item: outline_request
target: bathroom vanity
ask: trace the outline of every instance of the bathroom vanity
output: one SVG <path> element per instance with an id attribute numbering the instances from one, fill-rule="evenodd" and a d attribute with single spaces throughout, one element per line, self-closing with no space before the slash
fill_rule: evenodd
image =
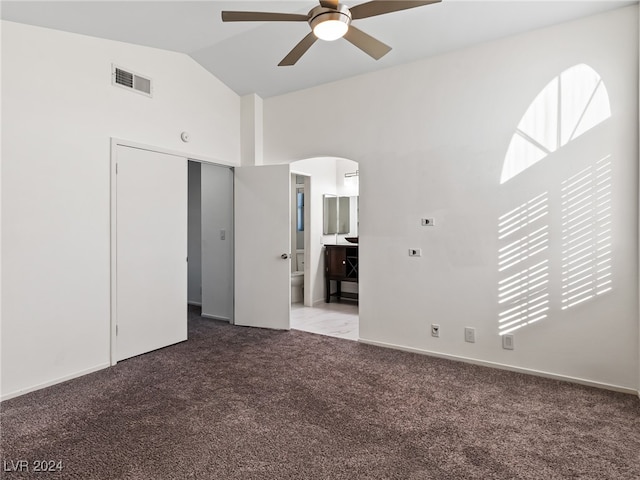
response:
<path id="1" fill-rule="evenodd" d="M 343 292 L 341 286 L 341 282 L 358 282 L 358 245 L 340 244 L 337 245 L 325 245 L 325 287 L 326 303 L 330 303 L 332 297 L 339 299 L 358 300 L 358 293 Z M 332 279 L 336 284 L 336 292 L 331 293 L 331 283 Z"/>

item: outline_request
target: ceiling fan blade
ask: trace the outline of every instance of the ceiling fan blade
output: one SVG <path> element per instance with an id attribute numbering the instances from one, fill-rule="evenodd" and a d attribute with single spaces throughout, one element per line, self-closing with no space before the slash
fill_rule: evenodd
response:
<path id="1" fill-rule="evenodd" d="M 315 42 L 318 38 L 311 32 L 301 40 L 287 55 L 277 66 L 291 66 L 295 64 L 307 51 Z"/>
<path id="2" fill-rule="evenodd" d="M 348 31 L 343 37 L 354 45 L 372 57 L 377 60 L 387 54 L 392 48 L 350 24 Z"/>
<path id="3" fill-rule="evenodd" d="M 321 6 L 326 8 L 337 9 L 338 7 L 338 0 L 320 0 L 320 2 Z"/>
<path id="4" fill-rule="evenodd" d="M 254 21 L 308 21 L 308 15 L 283 13 L 261 12 L 226 11 L 222 11 L 222 22 L 229 22 Z"/>
<path id="5" fill-rule="evenodd" d="M 365 18 L 418 7 L 440 2 L 441 0 L 410 1 L 396 0 L 391 0 L 389 1 L 370 1 L 366 3 L 360 4 L 350 8 L 351 15 L 353 20 Z"/>

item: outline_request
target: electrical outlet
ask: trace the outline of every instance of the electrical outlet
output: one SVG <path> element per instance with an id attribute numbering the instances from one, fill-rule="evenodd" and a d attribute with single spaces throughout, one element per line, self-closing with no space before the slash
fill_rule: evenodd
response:
<path id="1" fill-rule="evenodd" d="M 465 327 L 464 331 L 465 337 L 465 341 L 471 343 L 475 343 L 475 328 L 469 327 Z"/>
<path id="2" fill-rule="evenodd" d="M 417 248 L 419 249 L 409 249 L 409 256 L 414 257 L 421 257 L 421 249 Z"/>
<path id="3" fill-rule="evenodd" d="M 432 324 L 431 327 L 431 335 L 434 337 L 439 337 L 440 330 L 440 326 L 437 324 Z"/>
<path id="4" fill-rule="evenodd" d="M 507 334 L 502 336 L 502 345 L 503 349 L 514 350 L 514 335 L 511 334 Z"/>
<path id="5" fill-rule="evenodd" d="M 434 226 L 434 219 L 432 218 L 422 218 L 421 221 L 421 225 L 424 226 Z"/>

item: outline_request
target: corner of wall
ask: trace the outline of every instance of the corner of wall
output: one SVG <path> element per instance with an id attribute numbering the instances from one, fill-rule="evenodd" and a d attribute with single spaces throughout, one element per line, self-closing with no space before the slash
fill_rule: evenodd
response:
<path id="1" fill-rule="evenodd" d="M 263 102 L 262 98 L 255 94 L 249 94 L 241 97 L 241 165 L 245 166 L 256 165 L 261 165 L 264 163 L 263 142 Z"/>

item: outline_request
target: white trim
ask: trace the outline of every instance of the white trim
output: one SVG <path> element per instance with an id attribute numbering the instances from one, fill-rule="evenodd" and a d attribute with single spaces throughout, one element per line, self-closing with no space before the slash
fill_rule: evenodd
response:
<path id="1" fill-rule="evenodd" d="M 110 363 L 104 363 L 99 365 L 83 370 L 49 381 L 29 387 L 24 388 L 8 394 L 5 394 L 0 397 L 0 401 L 4 401 L 38 390 L 76 378 L 110 367 Z"/>
<path id="2" fill-rule="evenodd" d="M 312 176 L 308 173 L 292 169 L 290 170 L 291 174 L 298 176 L 310 177 Z M 291 162 L 285 162 L 288 163 L 293 163 Z M 294 160 L 293 162 L 295 162 Z"/>
<path id="3" fill-rule="evenodd" d="M 116 234 L 117 216 L 117 189 L 116 179 L 117 151 L 118 144 L 112 137 L 110 147 L 110 244 L 110 339 L 110 365 L 113 366 L 117 364 L 116 355 L 116 330 L 117 320 L 116 316 L 117 308 L 116 290 L 117 268 L 117 238 Z"/>
<path id="4" fill-rule="evenodd" d="M 589 386 L 623 393 L 640 395 L 640 391 L 630 388 L 598 382 L 580 378 L 562 375 L 536 370 L 502 364 L 495 362 L 486 361 L 465 357 L 455 355 L 447 354 L 409 347 L 359 338 L 360 343 L 425 355 L 482 366 L 521 373 L 557 380 Z"/>
<path id="5" fill-rule="evenodd" d="M 201 317 L 206 319 L 224 321 L 229 323 L 232 324 L 232 323 L 230 318 L 203 313 L 202 312 Z"/>
<path id="6" fill-rule="evenodd" d="M 115 145 L 118 145 L 145 150 L 153 152 L 167 154 L 186 158 L 193 161 L 218 165 L 231 168 L 239 166 L 239 164 L 233 162 L 229 162 L 204 155 L 188 153 L 159 146 L 146 144 L 123 139 L 115 137 L 111 137 L 112 153 Z"/>

